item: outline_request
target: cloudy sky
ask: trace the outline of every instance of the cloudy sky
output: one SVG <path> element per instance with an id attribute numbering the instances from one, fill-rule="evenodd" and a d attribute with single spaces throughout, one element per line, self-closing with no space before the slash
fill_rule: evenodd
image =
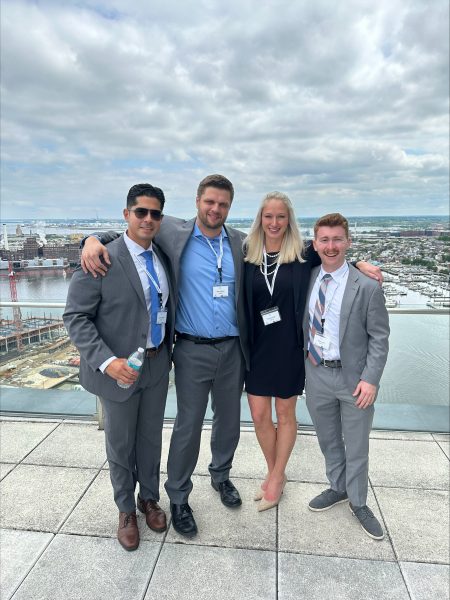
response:
<path id="1" fill-rule="evenodd" d="M 120 214 L 129 186 L 146 181 L 162 187 L 167 195 L 166 213 L 187 217 L 193 216 L 196 186 L 202 177 L 218 171 L 234 182 L 236 194 L 230 217 L 253 216 L 264 193 L 277 189 L 289 193 L 299 216 L 313 216 L 337 210 L 349 215 L 448 214 L 448 0 L 281 0 L 270 2 L 254 0 L 162 0 L 3 0 L 1 13 L 2 218 L 50 218 L 113 217 Z"/>

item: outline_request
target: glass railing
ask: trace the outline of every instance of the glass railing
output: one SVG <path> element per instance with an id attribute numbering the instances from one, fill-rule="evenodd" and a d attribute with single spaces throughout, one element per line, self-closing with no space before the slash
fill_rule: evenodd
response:
<path id="1" fill-rule="evenodd" d="M 0 302 L 0 412 L 7 415 L 80 418 L 98 418 L 98 405 L 96 397 L 83 389 L 78 380 L 78 353 L 69 340 L 62 321 L 64 302 Z M 390 350 L 376 405 L 374 427 L 380 429 L 449 432 L 449 309 L 443 308 L 403 307 L 390 310 Z M 172 370 L 165 414 L 168 420 L 174 419 L 176 414 L 176 397 Z M 312 426 L 303 396 L 296 405 L 299 426 Z M 252 422 L 244 392 L 242 399 L 242 423 Z M 205 419 L 213 418 L 209 406 Z"/>

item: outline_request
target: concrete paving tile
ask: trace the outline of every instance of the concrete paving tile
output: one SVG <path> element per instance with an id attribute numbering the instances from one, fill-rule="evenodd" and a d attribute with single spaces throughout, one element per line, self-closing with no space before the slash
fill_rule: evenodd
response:
<path id="1" fill-rule="evenodd" d="M 1 480 L 16 466 L 15 464 L 5 463 L 0 463 L 0 480 Z"/>
<path id="2" fill-rule="evenodd" d="M 232 600 L 236 599 L 255 600 L 274 600 L 276 596 L 276 560 L 275 553 L 260 551 L 224 548 L 214 548 L 173 544 L 166 544 L 163 548 L 144 600 L 177 600 L 181 598 L 201 600 Z M 176 574 L 173 565 L 177 565 Z"/>
<path id="3" fill-rule="evenodd" d="M 448 458 L 450 459 L 450 442 L 446 441 L 439 441 L 437 442 L 439 446 Z"/>
<path id="4" fill-rule="evenodd" d="M 276 538 L 276 510 L 271 510 L 260 513 L 257 512 L 257 503 L 253 501 L 255 486 L 254 480 L 244 479 L 234 479 L 239 491 L 243 502 L 242 506 L 235 509 L 229 509 L 222 504 L 218 493 L 212 488 L 209 477 L 193 476 L 194 488 L 189 499 L 199 531 L 198 535 L 190 540 L 178 534 L 170 527 L 167 535 L 166 542 L 253 549 L 266 550 L 275 550 Z"/>
<path id="5" fill-rule="evenodd" d="M 325 462 L 316 436 L 299 435 L 288 464 L 286 472 L 289 480 L 316 483 L 328 483 L 325 471 Z"/>
<path id="6" fill-rule="evenodd" d="M 358 521 L 350 512 L 348 502 L 338 505 L 327 511 L 321 512 L 313 512 L 309 510 L 308 505 L 309 501 L 324 489 L 323 485 L 317 484 L 288 482 L 282 499 L 278 508 L 278 541 L 280 551 L 310 554 L 379 560 L 394 560 L 394 554 L 388 535 L 381 541 L 372 540 L 363 531 Z M 373 493 L 369 489 L 368 504 L 383 526 L 383 523 Z"/>
<path id="7" fill-rule="evenodd" d="M 58 427 L 58 423 L 42 423 L 19 421 L 6 421 L 2 420 L 0 423 L 0 458 L 2 462 L 19 462 L 32 450 L 53 430 Z"/>
<path id="8" fill-rule="evenodd" d="M 370 439 L 393 439 L 409 441 L 433 441 L 433 437 L 431 433 L 423 432 L 418 432 L 410 431 L 406 432 L 377 430 L 372 430 L 370 434 Z"/>
<path id="9" fill-rule="evenodd" d="M 149 542 L 142 542 L 135 552 L 126 552 L 116 541 L 109 539 L 78 536 L 57 535 L 14 596 L 14 600 L 70 600 L 88 599 L 93 600 L 131 600 L 142 598 L 160 547 Z"/>
<path id="10" fill-rule="evenodd" d="M 14 591 L 25 577 L 48 543 L 52 539 L 53 535 L 49 533 L 34 532 L 0 529 L 0 581 L 1 599 L 7 600 L 11 597 Z"/>
<path id="11" fill-rule="evenodd" d="M 56 532 L 96 474 L 95 470 L 42 466 L 26 465 L 20 464 L 2 481 L 0 493 L 0 520 L 3 527 L 9 528 L 51 532 Z"/>
<path id="12" fill-rule="evenodd" d="M 374 491 L 380 505 L 383 516 L 399 560 L 415 562 L 438 563 L 449 563 L 449 492 L 437 490 L 403 489 L 375 487 Z"/>
<path id="13" fill-rule="evenodd" d="M 288 554 L 279 554 L 279 575 L 278 600 L 297 600 L 304 598 L 310 600 L 321 600 L 331 597 L 335 600 L 409 600 L 409 596 L 400 571 L 397 564 L 392 562 L 359 560 L 349 559 Z"/>
<path id="14" fill-rule="evenodd" d="M 231 473 L 231 477 L 237 476 L 252 479 L 253 477 L 257 481 L 264 479 L 266 471 L 266 464 L 255 434 L 252 430 L 245 432 L 241 432 L 240 440 L 234 456 L 233 467 Z"/>
<path id="15" fill-rule="evenodd" d="M 436 443 L 415 441 L 381 440 L 373 439 L 370 443 L 370 463 L 369 474 L 372 485 L 377 486 L 384 486 L 435 489 L 448 489 L 449 483 L 449 466 L 448 461 Z"/>
<path id="16" fill-rule="evenodd" d="M 437 441 L 442 441 L 449 442 L 450 444 L 450 434 L 437 433 L 433 433 L 435 434 L 432 434 L 434 439 Z"/>
<path id="17" fill-rule="evenodd" d="M 91 468 L 100 468 L 106 459 L 104 432 L 94 425 L 76 424 L 62 424 L 54 431 L 34 450 L 26 458 L 23 463 L 64 466 L 73 466 Z"/>
<path id="18" fill-rule="evenodd" d="M 444 600 L 449 600 L 450 595 L 449 591 L 450 587 L 450 570 L 448 565 L 443 565 L 405 562 L 401 562 L 400 565 L 411 596 L 411 600 Z"/>
<path id="19" fill-rule="evenodd" d="M 110 479 L 109 471 L 103 469 L 73 511 L 60 531 L 66 533 L 108 537 L 116 537 L 118 524 L 118 510 L 114 502 L 112 485 Z M 138 520 L 138 525 L 142 539 L 161 543 L 164 538 L 163 534 L 154 532 L 147 527 L 144 515 L 137 510 Z M 169 501 L 164 492 L 160 504 L 169 516 Z"/>

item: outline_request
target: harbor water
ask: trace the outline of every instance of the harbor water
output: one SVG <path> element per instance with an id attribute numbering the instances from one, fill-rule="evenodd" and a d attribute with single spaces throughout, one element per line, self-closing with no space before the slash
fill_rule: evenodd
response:
<path id="1" fill-rule="evenodd" d="M 378 402 L 394 404 L 425 405 L 434 405 L 445 406 L 449 404 L 449 316 L 445 314 L 435 314 L 431 308 L 428 314 L 390 314 L 391 331 L 389 356 L 381 384 Z M 18 298 L 23 301 L 50 302 L 65 302 L 71 274 L 64 276 L 62 271 L 18 273 L 16 286 Z M 62 312 L 55 308 L 37 309 L 24 307 L 21 316 L 56 316 Z M 402 306 L 413 308 L 425 308 L 425 297 L 417 295 L 402 297 Z M 2 275 L 0 279 L 0 296 L 2 300 L 10 300 L 8 276 Z M 168 406 L 168 413 L 175 413 L 175 396 L 173 391 L 169 394 L 168 403 L 174 406 Z M 11 318 L 11 309 L 1 308 L 1 318 Z M 246 403 L 243 403 L 243 412 L 248 411 Z"/>

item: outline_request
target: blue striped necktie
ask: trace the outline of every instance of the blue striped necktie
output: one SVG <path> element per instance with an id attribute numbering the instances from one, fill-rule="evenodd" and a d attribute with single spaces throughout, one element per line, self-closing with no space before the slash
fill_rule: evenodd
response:
<path id="1" fill-rule="evenodd" d="M 157 324 L 157 316 L 160 308 L 160 304 L 158 292 L 152 280 L 148 276 L 150 289 L 150 306 L 151 328 L 151 341 L 154 346 L 158 347 L 162 340 L 162 328 L 160 324 Z M 145 258 L 147 271 L 149 272 L 159 287 L 160 285 L 154 265 L 152 251 L 146 251 L 140 254 Z"/>
<path id="2" fill-rule="evenodd" d="M 322 332 L 322 322 L 321 322 L 325 307 L 325 300 L 327 287 L 332 278 L 330 274 L 325 274 L 322 278 L 318 294 L 318 297 L 315 304 L 313 318 L 310 328 L 310 336 L 308 357 L 312 364 L 316 366 L 320 363 L 323 357 L 322 348 L 314 345 L 314 338 L 317 331 Z"/>

